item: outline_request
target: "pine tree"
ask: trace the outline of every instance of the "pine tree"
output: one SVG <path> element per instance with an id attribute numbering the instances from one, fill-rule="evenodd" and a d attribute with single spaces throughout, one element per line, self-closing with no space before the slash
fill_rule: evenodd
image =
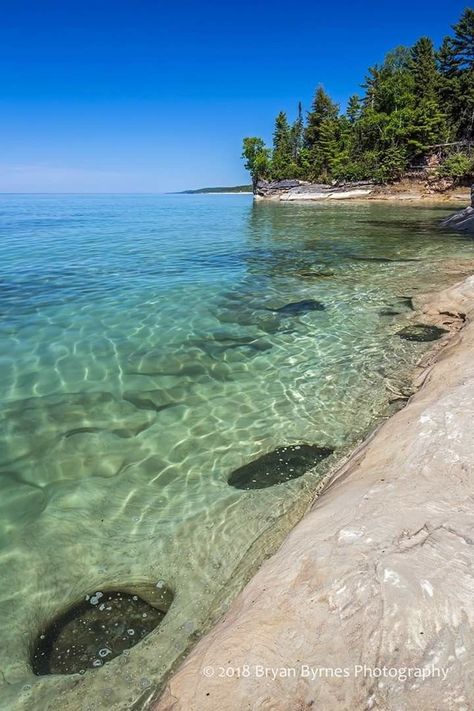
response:
<path id="1" fill-rule="evenodd" d="M 292 174 L 294 170 L 291 133 L 286 113 L 281 111 L 276 118 L 273 136 L 273 149 L 271 169 L 273 179 L 279 180 L 294 177 Z"/>
<path id="2" fill-rule="evenodd" d="M 361 112 L 362 106 L 361 101 L 359 96 L 355 94 L 355 95 L 350 96 L 347 107 L 346 115 L 350 123 L 353 124 L 359 119 Z"/>
<path id="3" fill-rule="evenodd" d="M 318 148 L 318 169 L 320 180 L 329 181 L 333 176 L 333 172 L 334 166 L 341 152 L 342 147 L 341 138 L 341 124 L 339 118 L 326 118 L 321 122 L 319 135 Z"/>
<path id="4" fill-rule="evenodd" d="M 466 8 L 458 23 L 453 26 L 454 34 L 452 41 L 452 47 L 458 63 L 458 65 L 461 69 L 474 71 L 474 10 L 470 8 Z"/>
<path id="5" fill-rule="evenodd" d="M 304 132 L 304 125 L 302 104 L 299 101 L 298 106 L 298 110 L 297 117 L 291 128 L 291 140 L 293 161 L 297 164 L 303 146 Z"/>
<path id="6" fill-rule="evenodd" d="M 448 78 L 451 78 L 458 74 L 460 68 L 457 60 L 452 37 L 446 36 L 443 40 L 440 48 L 437 53 L 437 60 L 438 70 L 441 75 Z"/>
<path id="7" fill-rule="evenodd" d="M 452 46 L 456 62 L 459 69 L 458 83 L 459 121 L 459 137 L 464 140 L 474 140 L 474 9 L 466 8 L 458 23 L 453 26 L 454 34 L 452 41 Z"/>
<path id="8" fill-rule="evenodd" d="M 427 37 L 422 37 L 416 42 L 411 51 L 411 60 L 410 69 L 413 79 L 413 88 L 415 103 L 407 117 L 408 121 L 406 135 L 408 140 L 407 147 L 412 155 L 412 159 L 423 156 L 430 147 L 447 139 L 446 122 L 446 115 L 440 108 L 439 95 L 441 78 L 436 66 L 436 57 L 432 41 Z"/>
<path id="9" fill-rule="evenodd" d="M 468 178 L 467 166 L 473 171 L 470 142 L 474 142 L 474 9 L 466 9 L 454 27 L 452 36 L 445 37 L 437 54 L 429 37 L 421 37 L 412 48 L 398 47 L 387 54 L 383 63 L 369 68 L 362 97 L 350 96 L 345 115 L 340 115 L 338 107 L 321 86 L 317 87 L 305 127 L 300 103 L 296 121 L 290 127 L 283 111 L 278 115 L 275 125 L 272 161 L 263 143 L 250 143 L 244 152 L 253 175 L 264 175 L 279 179 L 297 177 L 314 181 L 341 179 L 358 180 L 367 178 L 383 182 L 398 179 L 410 165 L 429 154 L 433 146 L 442 143 L 464 143 L 460 154 L 458 145 L 446 164 L 446 172 L 459 180 Z M 245 139 L 251 142 L 261 139 Z"/>
<path id="10" fill-rule="evenodd" d="M 433 44 L 431 39 L 427 37 L 422 37 L 416 42 L 411 51 L 411 67 L 410 67 L 414 82 L 414 92 L 417 99 L 434 101 L 437 100 L 437 95 L 439 83 L 439 75 L 437 71 L 435 54 Z"/>
<path id="11" fill-rule="evenodd" d="M 304 138 L 306 147 L 311 150 L 317 145 L 320 135 L 320 130 L 322 122 L 327 119 L 333 119 L 337 118 L 339 111 L 339 107 L 333 102 L 328 94 L 324 90 L 321 85 L 316 90 L 312 104 L 311 111 L 308 112 L 306 129 Z"/>

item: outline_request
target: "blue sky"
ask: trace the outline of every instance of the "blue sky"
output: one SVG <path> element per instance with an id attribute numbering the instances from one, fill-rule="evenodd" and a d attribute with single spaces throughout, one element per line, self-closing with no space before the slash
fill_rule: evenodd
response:
<path id="1" fill-rule="evenodd" d="M 412 1 L 320 2 L 304 0 L 238 0 L 183 0 L 47 1 L 4 0 L 0 28 L 0 192 L 156 192 L 208 185 L 229 185 L 248 181 L 240 159 L 241 140 L 244 135 L 260 135 L 270 140 L 274 115 L 282 108 L 293 115 L 299 99 L 308 108 L 315 86 L 320 82 L 341 105 L 351 93 L 357 92 L 368 65 L 381 61 L 386 51 L 399 44 L 411 44 L 424 33 L 439 41 L 464 10 L 466 2 Z"/>

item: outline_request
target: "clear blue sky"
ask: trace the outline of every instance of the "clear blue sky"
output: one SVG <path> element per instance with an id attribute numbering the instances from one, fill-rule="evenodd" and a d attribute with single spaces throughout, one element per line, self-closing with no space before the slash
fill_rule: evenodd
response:
<path id="1" fill-rule="evenodd" d="M 180 0 L 81 0 L 44 1 L 4 0 L 0 24 L 0 191 L 85 191 L 152 192 L 248 182 L 240 160 L 241 138 L 246 135 L 261 135 L 269 140 L 274 116 L 281 108 L 293 115 L 299 98 L 307 108 L 315 86 L 321 82 L 340 104 L 358 89 L 368 65 L 381 61 L 386 51 L 399 44 L 411 44 L 424 33 L 438 42 L 458 18 L 467 3 L 455 1 L 411 0 L 350 2 L 303 0 Z"/>

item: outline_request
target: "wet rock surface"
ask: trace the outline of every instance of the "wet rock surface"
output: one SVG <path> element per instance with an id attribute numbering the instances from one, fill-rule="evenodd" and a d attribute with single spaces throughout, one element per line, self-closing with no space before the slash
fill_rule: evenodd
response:
<path id="1" fill-rule="evenodd" d="M 245 490 L 260 489 L 280 484 L 302 476 L 308 471 L 333 453 L 333 449 L 314 445 L 300 444 L 278 448 L 235 470 L 228 479 L 228 484 L 236 488 Z"/>

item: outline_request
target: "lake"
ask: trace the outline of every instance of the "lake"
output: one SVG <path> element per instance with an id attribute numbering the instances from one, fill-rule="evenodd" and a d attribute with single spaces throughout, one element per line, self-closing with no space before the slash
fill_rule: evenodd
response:
<path id="1" fill-rule="evenodd" d="M 442 205 L 419 206 L 368 202 L 310 204 L 256 203 L 247 195 L 2 195 L 0 255 L 0 525 L 1 615 L 5 623 L 0 654 L 4 682 L 0 703 L 4 708 L 112 709 L 143 705 L 162 678 L 227 606 L 231 598 L 305 511 L 325 473 L 381 420 L 396 410 L 409 392 L 410 373 L 430 343 L 406 341 L 397 334 L 411 319 L 411 296 L 455 282 L 449 260 L 473 259 L 474 242 L 468 237 L 440 232 L 437 223 L 451 211 Z M 32 647 L 51 619 L 97 591 L 117 589 L 149 595 L 153 588 L 167 591 L 172 606 L 155 630 L 120 655 L 100 639 L 94 653 L 82 653 L 83 667 L 73 673 L 37 675 L 32 670 Z M 287 478 L 259 486 L 258 476 L 271 476 L 265 459 L 243 488 L 232 484 L 234 471 L 245 477 L 248 464 L 271 452 L 286 466 L 284 452 L 305 452 L 328 451 L 302 474 L 289 465 Z"/>

